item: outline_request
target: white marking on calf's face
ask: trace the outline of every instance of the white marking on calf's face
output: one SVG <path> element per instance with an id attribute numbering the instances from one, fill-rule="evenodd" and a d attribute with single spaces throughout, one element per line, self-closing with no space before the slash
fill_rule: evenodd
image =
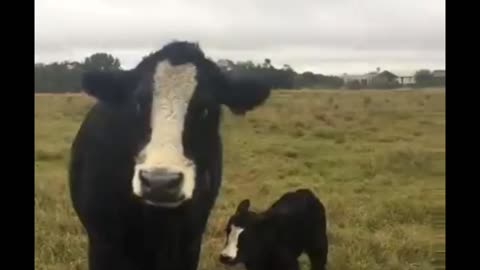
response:
<path id="1" fill-rule="evenodd" d="M 232 259 L 236 258 L 238 250 L 238 240 L 240 235 L 244 230 L 244 228 L 238 227 L 232 224 L 230 228 L 231 229 L 227 239 L 227 243 L 224 249 L 222 250 L 221 255 L 227 257 L 232 258 Z"/>
<path id="2" fill-rule="evenodd" d="M 195 77 L 197 72 L 196 67 L 192 64 L 186 64 L 174 66 L 167 61 L 163 61 L 158 64 L 155 71 L 153 81 L 153 94 L 151 112 L 151 138 L 139 155 L 143 155 L 141 162 L 136 164 L 132 185 L 134 194 L 141 196 L 143 192 L 141 182 L 139 178 L 139 170 L 146 170 L 158 168 L 163 168 L 173 172 L 181 172 L 184 176 L 184 180 L 181 189 L 181 194 L 187 199 L 191 199 L 195 185 L 195 166 L 192 161 L 184 156 L 182 138 L 184 123 L 188 105 L 192 97 L 197 84 Z"/>

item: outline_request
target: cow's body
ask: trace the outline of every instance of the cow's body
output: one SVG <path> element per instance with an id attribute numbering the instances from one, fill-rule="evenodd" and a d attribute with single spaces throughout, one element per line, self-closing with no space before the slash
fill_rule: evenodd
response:
<path id="1" fill-rule="evenodd" d="M 71 187 L 74 206 L 87 230 L 91 245 L 89 253 L 95 256 L 100 253 L 106 257 L 101 261 L 106 264 L 94 269 L 137 269 L 127 267 L 137 260 L 148 267 L 138 269 L 164 269 L 159 266 L 154 268 L 155 262 L 148 260 L 157 260 L 166 266 L 169 260 L 179 260 L 193 264 L 199 251 L 200 239 L 211 208 L 217 195 L 221 180 L 221 146 L 220 137 L 213 138 L 205 159 L 206 165 L 199 174 L 205 176 L 204 186 L 199 188 L 194 200 L 177 209 L 159 209 L 141 202 L 131 195 L 130 182 L 133 171 L 133 146 L 126 144 L 129 130 L 123 125 L 126 119 L 121 119 L 123 115 L 101 104 L 97 104 L 90 113 L 81 129 L 73 147 L 71 178 Z M 183 269 L 195 269 L 194 265 Z M 161 259 L 165 255 L 169 259 Z M 150 253 L 157 253 L 153 257 Z"/>
<path id="2" fill-rule="evenodd" d="M 327 262 L 328 248 L 328 241 L 326 231 L 326 219 L 325 208 L 318 198 L 308 189 L 300 189 L 294 192 L 289 192 L 280 197 L 267 211 L 260 213 L 255 213 L 248 210 L 250 204 L 249 200 L 245 200 L 240 203 L 234 216 L 231 217 L 227 226 L 227 241 L 220 258 L 222 262 L 228 265 L 244 264 L 247 270 L 299 270 L 298 258 L 304 252 L 309 256 L 312 270 L 324 270 Z"/>
<path id="3" fill-rule="evenodd" d="M 90 270 L 125 270 L 196 269 L 204 230 L 221 184 L 222 172 L 222 146 L 219 131 L 220 105 L 225 104 L 233 110 L 244 112 L 259 104 L 234 104 L 224 92 L 212 94 L 206 91 L 227 89 L 215 89 L 230 85 L 232 89 L 240 85 L 229 84 L 195 45 L 188 43 L 173 43 L 141 62 L 136 69 L 118 74 L 103 72 L 92 73 L 84 75 L 84 89 L 99 100 L 87 115 L 73 143 L 70 170 L 70 187 L 73 206 L 88 234 L 88 262 Z M 203 102 L 205 96 L 214 95 L 216 103 Z M 263 90 L 263 97 L 257 99 L 262 101 L 269 95 Z M 180 82 L 180 78 L 186 78 L 190 83 Z M 176 184 L 168 186 L 167 180 Z"/>

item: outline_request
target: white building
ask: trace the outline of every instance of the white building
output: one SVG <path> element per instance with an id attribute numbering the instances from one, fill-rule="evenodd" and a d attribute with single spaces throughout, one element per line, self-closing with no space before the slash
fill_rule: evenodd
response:
<path id="1" fill-rule="evenodd" d="M 396 73 L 397 77 L 396 79 L 398 83 L 405 86 L 412 85 L 416 83 L 414 73 L 402 73 L 398 72 Z"/>

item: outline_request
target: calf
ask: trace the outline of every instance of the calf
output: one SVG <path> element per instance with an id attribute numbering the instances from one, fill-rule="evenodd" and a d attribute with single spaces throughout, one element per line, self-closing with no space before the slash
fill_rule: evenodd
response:
<path id="1" fill-rule="evenodd" d="M 308 255 L 312 270 L 322 270 L 326 269 L 328 249 L 328 241 L 326 231 L 326 216 L 324 206 L 316 196 L 308 189 L 300 189 L 285 194 L 279 199 L 265 212 L 257 213 L 249 210 L 250 203 L 249 199 L 243 200 L 238 206 L 235 214 L 229 218 L 226 228 L 226 244 L 220 255 L 221 263 L 232 266 L 242 263 L 249 270 L 269 269 L 282 270 L 294 270 L 299 269 L 298 257 L 304 252 Z"/>

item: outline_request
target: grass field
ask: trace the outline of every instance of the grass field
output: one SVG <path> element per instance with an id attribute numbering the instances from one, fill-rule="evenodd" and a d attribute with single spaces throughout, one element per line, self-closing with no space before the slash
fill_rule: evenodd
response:
<path id="1" fill-rule="evenodd" d="M 302 187 L 313 189 L 326 206 L 330 244 L 329 270 L 379 270 L 436 269 L 436 263 L 443 265 L 443 257 L 435 252 L 444 250 L 444 230 L 441 225 L 445 198 L 445 91 L 432 89 L 419 91 L 276 91 L 266 105 L 243 118 L 233 117 L 226 109 L 222 127 L 224 142 L 224 180 L 218 200 L 210 219 L 203 246 L 200 265 L 202 270 L 225 269 L 217 262 L 218 254 L 224 241 L 223 231 L 226 220 L 241 199 L 250 197 L 253 209 L 264 209 L 284 192 Z M 35 269 L 43 270 L 86 269 L 86 239 L 70 204 L 66 173 L 70 143 L 93 100 L 79 95 L 39 95 L 35 100 Z M 302 269 L 308 269 L 308 260 L 302 255 Z"/>

